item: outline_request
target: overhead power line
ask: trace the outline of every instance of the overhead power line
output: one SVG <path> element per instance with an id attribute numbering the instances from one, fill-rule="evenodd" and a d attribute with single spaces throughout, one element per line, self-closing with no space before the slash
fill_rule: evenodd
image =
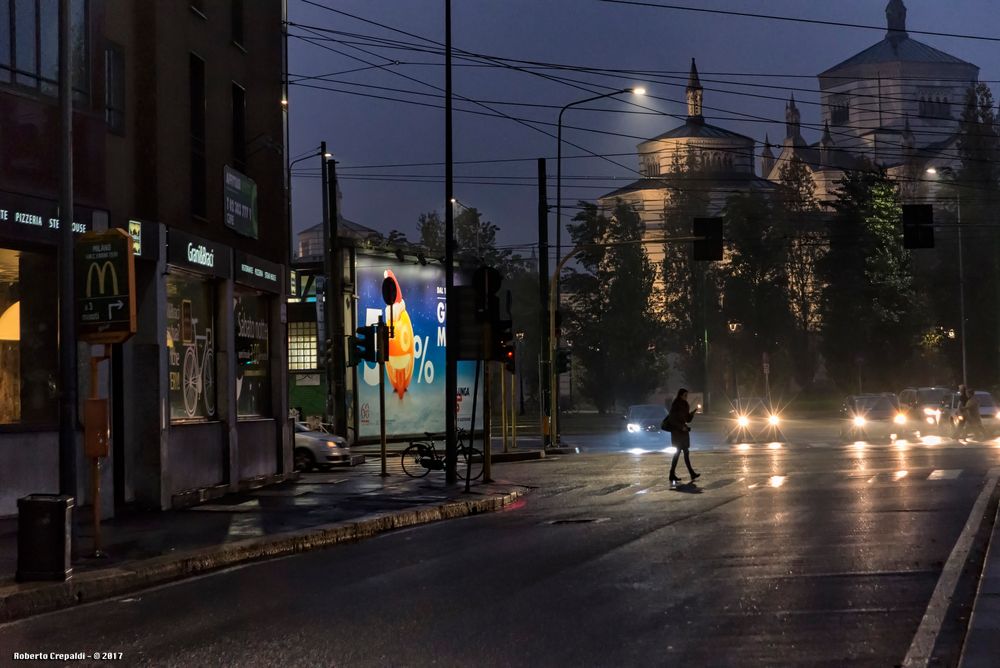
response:
<path id="1" fill-rule="evenodd" d="M 807 24 L 880 31 L 885 32 L 886 26 L 815 19 L 729 10 L 715 9 L 649 2 L 640 0 L 597 0 L 609 4 L 630 5 L 658 9 L 732 16 L 747 18 Z M 907 32 L 913 34 L 983 41 L 994 42 L 1000 42 L 1000 37 L 908 29 Z"/>

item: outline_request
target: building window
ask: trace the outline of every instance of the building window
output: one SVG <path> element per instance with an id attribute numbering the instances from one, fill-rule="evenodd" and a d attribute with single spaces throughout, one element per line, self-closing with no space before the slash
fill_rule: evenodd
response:
<path id="1" fill-rule="evenodd" d="M 231 11 L 231 19 L 232 41 L 239 46 L 244 46 L 244 4 L 243 0 L 232 0 Z"/>
<path id="2" fill-rule="evenodd" d="M 205 62 L 193 53 L 189 56 L 189 80 L 191 163 L 190 175 L 191 185 L 191 214 L 204 219 L 207 215 L 207 177 L 206 154 L 206 107 Z"/>
<path id="3" fill-rule="evenodd" d="M 170 418 L 176 421 L 206 420 L 215 418 L 217 393 L 215 355 L 214 290 L 211 282 L 188 274 L 173 273 L 167 276 L 167 329 L 166 336 L 168 357 Z"/>
<path id="4" fill-rule="evenodd" d="M 240 172 L 246 172 L 246 93 L 244 88 L 233 82 L 232 87 L 232 144 L 234 165 Z"/>
<path id="5" fill-rule="evenodd" d="M 288 360 L 289 370 L 295 371 L 312 370 L 317 369 L 317 324 L 313 322 L 288 322 Z"/>
<path id="6" fill-rule="evenodd" d="M 123 50 L 120 45 L 108 42 L 105 49 L 105 76 L 106 80 L 105 99 L 105 118 L 108 129 L 115 134 L 124 135 L 125 131 L 125 64 Z"/>
<path id="7" fill-rule="evenodd" d="M 32 280 L 48 271 L 55 259 L 52 255 L 0 248 L 0 425 L 50 425 L 57 422 L 58 379 L 57 298 L 55 281 Z"/>
<path id="8" fill-rule="evenodd" d="M 52 96 L 58 95 L 59 33 L 58 3 L 51 0 L 0 0 L 0 83 L 12 83 Z M 71 41 L 73 53 L 73 78 L 74 100 L 84 102 L 88 99 L 89 85 L 89 61 L 88 0 L 71 0 Z"/>
<path id="9" fill-rule="evenodd" d="M 234 313 L 237 366 L 236 386 L 238 416 L 266 416 L 271 414 L 271 392 L 269 346 L 270 334 L 270 298 L 253 293 L 237 293 L 235 297 Z"/>
<path id="10" fill-rule="evenodd" d="M 918 107 L 918 113 L 921 118 L 944 120 L 952 119 L 951 105 L 948 97 L 934 96 L 921 96 Z"/>

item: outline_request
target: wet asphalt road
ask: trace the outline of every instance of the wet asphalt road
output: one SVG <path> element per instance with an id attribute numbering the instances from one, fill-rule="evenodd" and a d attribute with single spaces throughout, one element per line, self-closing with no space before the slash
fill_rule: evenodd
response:
<path id="1" fill-rule="evenodd" d="M 598 454 L 498 465 L 494 476 L 536 488 L 508 511 L 400 531 L 360 543 L 246 567 L 0 627 L 0 647 L 5 651 L 122 651 L 125 665 L 550 666 L 670 665 L 725 666 L 894 666 L 904 657 L 943 567 L 992 466 L 1000 466 L 1000 446 L 990 443 L 970 446 L 936 445 L 804 447 L 763 445 L 693 453 L 703 478 L 679 492 L 666 485 L 666 455 Z M 941 666 L 955 660 L 945 653 Z"/>

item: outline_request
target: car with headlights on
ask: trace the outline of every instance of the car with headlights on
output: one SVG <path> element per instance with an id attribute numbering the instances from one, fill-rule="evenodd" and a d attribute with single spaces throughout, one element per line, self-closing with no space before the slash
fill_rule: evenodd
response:
<path id="1" fill-rule="evenodd" d="M 329 433 L 320 429 L 313 429 L 305 422 L 296 422 L 294 429 L 294 461 L 295 469 L 299 471 L 307 471 L 318 468 L 327 469 L 336 464 L 351 463 L 351 453 L 347 443 L 343 437 Z"/>
<path id="2" fill-rule="evenodd" d="M 925 432 L 937 431 L 942 419 L 942 415 L 954 391 L 948 387 L 930 387 L 908 388 L 899 393 L 898 398 L 901 411 L 905 414 L 909 422 L 918 426 L 914 427 Z M 947 420 L 943 420 L 946 425 Z"/>
<path id="3" fill-rule="evenodd" d="M 762 440 L 772 441 L 781 440 L 780 426 L 781 420 L 776 408 L 771 405 L 762 398 L 756 397 L 749 398 L 738 398 L 730 401 L 729 420 L 727 438 L 727 442 L 732 443 Z"/>
<path id="4" fill-rule="evenodd" d="M 851 441 L 886 440 L 890 441 L 911 436 L 918 430 L 918 425 L 914 424 L 901 408 L 897 396 L 889 392 L 880 394 L 864 394 L 847 396 L 841 410 L 840 436 L 842 440 Z"/>
<path id="5" fill-rule="evenodd" d="M 653 404 L 631 405 L 623 417 L 624 423 L 624 429 L 620 435 L 619 441 L 621 446 L 630 447 L 638 447 L 656 445 L 661 447 L 666 444 L 666 435 L 661 428 L 661 424 L 668 413 L 667 409 L 662 405 Z"/>
<path id="6" fill-rule="evenodd" d="M 979 406 L 979 412 L 984 432 L 991 437 L 995 437 L 1000 431 L 1000 408 L 992 395 L 985 391 L 973 391 Z M 943 414 L 941 420 L 942 430 L 947 424 L 952 431 L 947 435 L 957 437 L 961 436 L 961 426 L 962 412 L 960 408 L 960 395 L 953 392 L 943 407 Z"/>

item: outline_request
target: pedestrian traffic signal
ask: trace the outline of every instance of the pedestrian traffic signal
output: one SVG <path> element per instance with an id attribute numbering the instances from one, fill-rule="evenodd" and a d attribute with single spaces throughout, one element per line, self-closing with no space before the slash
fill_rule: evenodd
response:
<path id="1" fill-rule="evenodd" d="M 925 249 L 934 248 L 933 207 L 927 203 L 920 205 L 902 205 L 903 246 L 907 249 Z"/>
<path id="2" fill-rule="evenodd" d="M 556 373 L 560 374 L 569 372 L 571 368 L 571 350 L 564 348 L 556 348 L 556 359 L 555 363 L 556 367 Z"/>
<path id="3" fill-rule="evenodd" d="M 693 222 L 693 236 L 702 237 L 702 239 L 693 241 L 693 260 L 698 261 L 721 261 L 723 257 L 723 218 L 696 218 Z"/>
<path id="4" fill-rule="evenodd" d="M 505 354 L 506 356 L 504 360 L 505 370 L 511 374 L 515 374 L 516 370 L 515 350 L 510 348 Z"/>
<path id="5" fill-rule="evenodd" d="M 357 356 L 361 359 L 373 363 L 377 361 L 377 351 L 376 347 L 377 329 L 376 325 L 371 325 L 357 328 L 356 346 Z"/>

